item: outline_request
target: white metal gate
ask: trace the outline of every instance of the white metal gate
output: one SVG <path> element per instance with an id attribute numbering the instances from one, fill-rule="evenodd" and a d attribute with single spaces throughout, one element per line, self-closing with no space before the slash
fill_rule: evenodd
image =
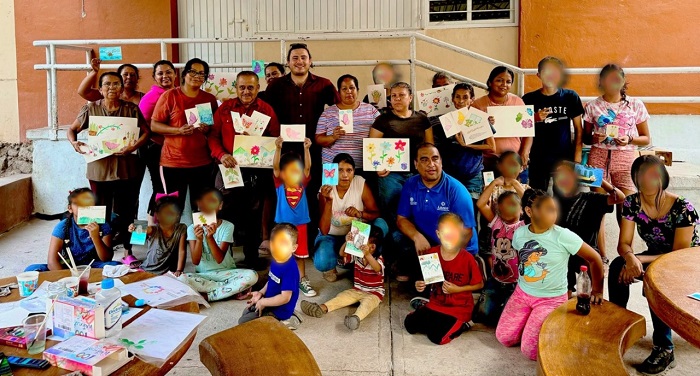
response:
<path id="1" fill-rule="evenodd" d="M 218 38 L 229 39 L 250 37 L 252 32 L 250 0 L 178 0 L 178 21 L 180 38 Z M 238 62 L 242 63 L 251 62 L 253 58 L 253 43 L 189 43 L 180 47 L 180 61 L 184 62 L 191 58 L 198 57 L 210 63 Z M 216 71 L 238 71 L 242 69 L 226 68 L 217 68 Z"/>

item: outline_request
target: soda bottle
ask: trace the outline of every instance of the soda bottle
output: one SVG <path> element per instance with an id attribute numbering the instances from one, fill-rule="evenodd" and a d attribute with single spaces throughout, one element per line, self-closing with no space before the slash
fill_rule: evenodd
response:
<path id="1" fill-rule="evenodd" d="M 577 303 L 576 308 L 578 312 L 584 315 L 588 315 L 590 311 L 590 304 L 592 287 L 591 286 L 591 281 L 588 275 L 587 270 L 588 270 L 587 266 L 581 266 L 579 275 L 578 275 L 576 284 L 577 296 Z"/>

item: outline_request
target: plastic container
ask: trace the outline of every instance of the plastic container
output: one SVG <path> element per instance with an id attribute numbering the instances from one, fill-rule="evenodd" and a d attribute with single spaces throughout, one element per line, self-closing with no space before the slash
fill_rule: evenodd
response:
<path id="1" fill-rule="evenodd" d="M 577 299 L 577 303 L 576 308 L 578 312 L 584 315 L 588 315 L 590 312 L 590 308 L 591 292 L 592 290 L 590 277 L 588 275 L 588 270 L 587 266 L 581 266 L 579 276 L 578 274 L 576 285 Z"/>
<path id="2" fill-rule="evenodd" d="M 106 337 L 110 337 L 119 333 L 122 328 L 122 322 L 121 318 L 122 312 L 122 305 L 121 294 L 118 288 L 114 287 L 114 279 L 104 279 L 101 283 L 101 289 L 95 296 L 96 302 L 104 309 L 105 325 L 105 333 Z"/>
<path id="3" fill-rule="evenodd" d="M 39 276 L 39 272 L 35 271 L 30 271 L 21 273 L 16 276 L 18 283 L 19 289 L 19 293 L 21 297 L 28 297 L 37 289 L 38 285 Z"/>

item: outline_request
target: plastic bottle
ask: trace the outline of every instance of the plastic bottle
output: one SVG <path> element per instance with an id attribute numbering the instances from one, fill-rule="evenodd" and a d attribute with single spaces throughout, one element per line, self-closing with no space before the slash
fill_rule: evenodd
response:
<path id="1" fill-rule="evenodd" d="M 121 294 L 118 288 L 114 288 L 114 279 L 104 279 L 101 283 L 101 289 L 95 296 L 96 302 L 104 309 L 105 325 L 105 335 L 108 337 L 118 334 L 122 328 L 121 316 L 122 312 L 122 305 Z"/>
<path id="2" fill-rule="evenodd" d="M 578 275 L 576 284 L 577 298 L 577 303 L 576 308 L 578 312 L 584 315 L 588 315 L 590 312 L 590 304 L 592 287 L 591 286 L 591 281 L 589 277 L 587 272 L 588 268 L 587 266 L 581 266 L 579 275 Z"/>

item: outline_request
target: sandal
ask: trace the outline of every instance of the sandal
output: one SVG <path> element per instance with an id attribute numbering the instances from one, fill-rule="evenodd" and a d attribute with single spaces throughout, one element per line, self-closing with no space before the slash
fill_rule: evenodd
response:
<path id="1" fill-rule="evenodd" d="M 128 255 L 124 257 L 123 257 L 121 261 L 124 264 L 129 266 L 130 268 L 135 269 L 139 267 L 142 263 L 142 261 L 137 259 L 132 255 Z"/>

